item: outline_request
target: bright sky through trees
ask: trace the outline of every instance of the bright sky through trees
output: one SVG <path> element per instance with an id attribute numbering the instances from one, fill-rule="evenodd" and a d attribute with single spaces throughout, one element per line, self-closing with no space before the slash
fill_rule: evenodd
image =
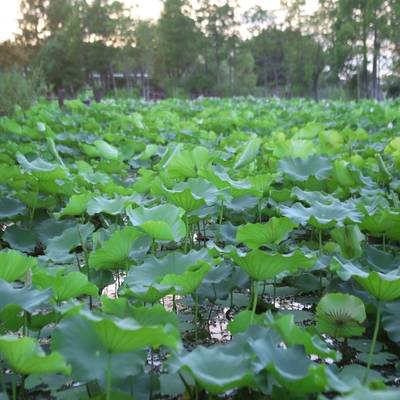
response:
<path id="1" fill-rule="evenodd" d="M 12 38 L 13 33 L 17 32 L 18 26 L 19 0 L 1 0 L 0 5 L 0 42 Z M 123 0 L 128 5 L 138 5 L 137 14 L 141 18 L 157 18 L 161 12 L 162 4 L 162 0 Z M 240 0 L 241 7 L 245 10 L 254 6 L 258 5 L 269 10 L 277 10 L 280 8 L 280 4 L 279 0 Z M 307 0 L 307 10 L 311 12 L 316 9 L 319 0 Z"/>

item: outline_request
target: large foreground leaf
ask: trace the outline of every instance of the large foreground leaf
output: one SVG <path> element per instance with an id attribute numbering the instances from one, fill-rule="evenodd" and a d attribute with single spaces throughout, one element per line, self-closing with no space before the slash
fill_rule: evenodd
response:
<path id="1" fill-rule="evenodd" d="M 60 354 L 56 352 L 46 355 L 34 338 L 25 337 L 21 338 L 13 336 L 0 336 L 0 352 L 10 365 L 14 371 L 25 375 L 51 373 L 61 373 L 66 375 L 70 374 L 71 369 L 65 362 L 64 358 Z"/>

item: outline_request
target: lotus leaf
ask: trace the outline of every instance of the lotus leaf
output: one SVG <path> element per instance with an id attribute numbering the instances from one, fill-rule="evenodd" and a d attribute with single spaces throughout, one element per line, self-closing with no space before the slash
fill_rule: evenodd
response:
<path id="1" fill-rule="evenodd" d="M 364 332 L 364 328 L 362 325 L 366 318 L 365 306 L 361 299 L 352 295 L 339 293 L 330 293 L 322 297 L 317 306 L 317 312 L 316 316 L 317 320 L 317 329 L 322 333 L 326 333 L 334 337 L 344 337 L 359 336 Z"/>
<path id="2" fill-rule="evenodd" d="M 171 241 L 180 241 L 186 234 L 186 228 L 184 223 L 181 219 L 184 213 L 184 210 L 170 204 L 164 204 L 151 208 L 139 207 L 134 209 L 129 205 L 126 211 L 132 225 L 139 228 L 154 239 L 156 240 Z"/>

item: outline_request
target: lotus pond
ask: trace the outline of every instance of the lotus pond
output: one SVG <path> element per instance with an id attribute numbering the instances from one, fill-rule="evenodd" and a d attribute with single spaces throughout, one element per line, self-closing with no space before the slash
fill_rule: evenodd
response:
<path id="1" fill-rule="evenodd" d="M 400 124 L 400 102 L 311 102 L 303 100 L 208 99 L 190 102 L 171 100 L 155 103 L 121 100 L 87 106 L 76 100 L 68 102 L 62 111 L 54 103 L 40 103 L 26 112 L 17 111 L 13 118 L 0 118 L 0 399 L 9 399 L 334 399 L 400 399 L 400 370 Z"/>

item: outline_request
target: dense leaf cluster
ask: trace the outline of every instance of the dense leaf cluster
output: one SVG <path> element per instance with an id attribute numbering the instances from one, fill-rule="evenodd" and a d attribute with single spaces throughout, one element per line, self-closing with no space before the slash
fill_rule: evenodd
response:
<path id="1" fill-rule="evenodd" d="M 0 120 L 0 244 L 0 343 L 1 391 L 4 398 L 100 399 L 211 398 L 222 395 L 232 398 L 282 398 L 397 399 L 400 349 L 399 184 L 400 145 L 398 139 L 399 103 L 347 103 L 244 99 L 210 100 L 188 102 L 173 100 L 163 102 L 109 101 L 89 106 L 71 100 L 62 111 L 55 104 L 41 103 L 24 113 Z M 216 322 L 224 320 L 225 329 L 218 337 L 212 332 Z"/>

